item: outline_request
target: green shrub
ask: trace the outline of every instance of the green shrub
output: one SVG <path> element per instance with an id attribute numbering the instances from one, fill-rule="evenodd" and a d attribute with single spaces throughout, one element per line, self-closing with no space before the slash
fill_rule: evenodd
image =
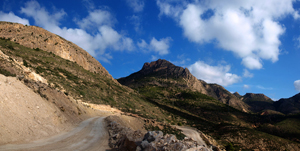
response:
<path id="1" fill-rule="evenodd" d="M 6 76 L 10 76 L 15 77 L 17 75 L 15 74 L 14 74 L 4 69 L 0 68 L 0 74 L 2 74 Z"/>
<path id="2" fill-rule="evenodd" d="M 233 147 L 232 143 L 229 142 L 226 146 L 226 151 L 235 151 L 234 147 Z"/>
<path id="3" fill-rule="evenodd" d="M 27 64 L 26 60 L 23 60 L 23 65 L 26 67 L 28 67 L 28 62 Z"/>
<path id="4" fill-rule="evenodd" d="M 11 50 L 15 50 L 13 46 L 12 45 L 8 45 L 7 48 Z"/>

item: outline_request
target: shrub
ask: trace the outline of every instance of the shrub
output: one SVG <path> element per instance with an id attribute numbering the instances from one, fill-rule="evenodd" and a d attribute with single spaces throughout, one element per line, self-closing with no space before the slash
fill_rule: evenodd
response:
<path id="1" fill-rule="evenodd" d="M 234 147 L 233 147 L 232 143 L 229 142 L 226 146 L 226 151 L 235 151 Z"/>
<path id="2" fill-rule="evenodd" d="M 11 50 L 15 50 L 13 46 L 12 45 L 8 45 L 7 48 Z"/>
<path id="3" fill-rule="evenodd" d="M 27 64 L 26 60 L 23 60 L 23 65 L 26 67 L 28 67 L 28 62 Z"/>
<path id="4" fill-rule="evenodd" d="M 6 76 L 10 76 L 15 77 L 16 75 L 17 74 L 12 74 L 12 73 L 4 69 L 1 69 L 0 67 L 0 74 L 2 74 Z"/>

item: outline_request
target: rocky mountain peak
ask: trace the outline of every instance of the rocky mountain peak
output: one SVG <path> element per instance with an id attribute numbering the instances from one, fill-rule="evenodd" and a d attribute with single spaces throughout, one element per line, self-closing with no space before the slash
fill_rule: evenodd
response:
<path id="1" fill-rule="evenodd" d="M 257 94 L 251 93 L 247 93 L 244 95 L 244 99 L 255 99 L 257 102 L 258 100 L 261 101 L 272 102 L 272 100 L 268 97 L 263 94 Z"/>
<path id="2" fill-rule="evenodd" d="M 184 68 L 176 66 L 170 62 L 164 59 L 159 59 L 159 60 L 148 63 L 148 62 L 144 64 L 142 69 L 139 72 L 143 74 L 144 75 L 154 75 L 157 77 L 162 77 L 178 78 L 185 78 L 189 79 L 193 77 L 193 76 L 187 68 Z"/>
<path id="3" fill-rule="evenodd" d="M 159 59 L 156 61 L 152 61 L 154 62 L 148 63 L 148 62 L 144 64 L 142 70 L 145 70 L 154 69 L 168 67 L 174 67 L 175 65 L 168 61 L 164 59 Z"/>
<path id="4" fill-rule="evenodd" d="M 239 98 L 243 97 L 237 92 L 233 93 L 233 95 L 234 95 L 238 98 Z"/>
<path id="5" fill-rule="evenodd" d="M 154 84 L 160 85 L 158 81 L 160 80 L 163 81 L 167 80 L 171 83 L 175 83 L 176 87 L 183 89 L 189 89 L 193 91 L 197 91 L 203 94 L 210 96 L 223 103 L 227 104 L 243 111 L 247 111 L 247 105 L 220 85 L 214 84 L 207 84 L 204 80 L 199 80 L 194 76 L 190 72 L 187 68 L 180 67 L 175 65 L 168 61 L 163 59 L 159 59 L 150 63 L 145 63 L 140 71 L 134 73 L 127 77 L 118 79 L 121 84 L 128 86 L 132 88 L 144 86 L 148 84 L 153 85 Z M 150 78 L 155 77 L 152 79 Z"/>

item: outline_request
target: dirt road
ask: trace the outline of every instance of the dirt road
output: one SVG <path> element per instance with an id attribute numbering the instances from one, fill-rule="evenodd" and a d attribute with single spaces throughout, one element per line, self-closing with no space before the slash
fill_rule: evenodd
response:
<path id="1" fill-rule="evenodd" d="M 110 150 L 108 145 L 108 141 L 109 137 L 107 131 L 105 127 L 104 117 L 95 117 L 84 121 L 77 127 L 70 131 L 47 139 L 41 140 L 36 141 L 28 144 L 12 144 L 0 146 L 0 150 L 9 151 L 39 151 L 44 150 L 59 151 L 63 150 L 64 151 L 97 151 L 101 151 Z"/>

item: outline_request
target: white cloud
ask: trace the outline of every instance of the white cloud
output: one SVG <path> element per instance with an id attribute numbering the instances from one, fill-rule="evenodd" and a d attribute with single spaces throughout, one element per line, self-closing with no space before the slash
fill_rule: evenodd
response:
<path id="1" fill-rule="evenodd" d="M 165 55 L 169 53 L 170 41 L 172 41 L 172 38 L 169 37 L 160 39 L 161 40 L 157 40 L 154 36 L 148 45 L 145 41 L 145 40 L 142 39 L 141 41 L 137 43 L 138 47 L 143 50 L 147 50 L 157 52 L 160 56 Z"/>
<path id="2" fill-rule="evenodd" d="M 7 14 L 1 11 L 0 12 L 0 20 L 3 21 L 12 22 L 19 23 L 25 25 L 30 25 L 28 19 L 21 18 L 17 16 L 12 12 L 10 12 Z"/>
<path id="3" fill-rule="evenodd" d="M 251 87 L 248 85 L 244 84 L 243 87 L 245 89 L 249 89 Z"/>
<path id="4" fill-rule="evenodd" d="M 170 41 L 172 41 L 172 38 L 169 37 L 160 39 L 159 41 L 155 38 L 153 37 L 150 43 L 150 48 L 151 46 L 154 51 L 159 53 L 159 55 L 165 55 L 169 53 Z"/>
<path id="5" fill-rule="evenodd" d="M 300 80 L 296 80 L 295 82 L 294 80 L 294 86 L 297 91 L 300 91 Z"/>
<path id="6" fill-rule="evenodd" d="M 139 12 L 143 11 L 145 3 L 144 4 L 144 0 L 126 0 L 128 5 L 132 8 L 134 12 Z"/>
<path id="7" fill-rule="evenodd" d="M 32 17 L 37 25 L 42 27 L 49 31 L 61 36 L 68 40 L 73 42 L 84 49 L 89 53 L 105 62 L 109 62 L 109 59 L 113 59 L 110 53 L 106 53 L 107 49 L 119 51 L 127 50 L 130 51 L 134 50 L 134 45 L 132 39 L 120 34 L 111 27 L 115 22 L 115 20 L 109 12 L 101 9 L 90 11 L 87 17 L 76 21 L 80 28 L 69 28 L 65 27 L 61 28 L 59 22 L 63 17 L 67 15 L 64 10 L 56 11 L 50 14 L 44 7 L 41 7 L 39 3 L 35 1 L 30 1 L 25 4 L 25 7 L 21 7 L 21 12 L 30 17 Z M 90 29 L 95 28 L 97 32 L 93 34 L 89 34 L 86 30 Z"/>
<path id="8" fill-rule="evenodd" d="M 85 18 L 81 19 L 83 20 L 78 20 L 77 23 L 81 29 L 86 29 L 96 28 L 103 25 L 107 25 L 111 26 L 116 22 L 115 20 L 109 12 L 105 10 L 101 10 L 97 9 L 99 10 L 94 10 L 89 12 L 89 15 Z"/>
<path id="9" fill-rule="evenodd" d="M 285 31 L 284 26 L 278 23 L 278 20 L 290 15 L 297 19 L 299 18 L 299 13 L 293 9 L 293 3 L 296 0 L 283 0 L 262 1 L 244 0 L 240 1 L 232 0 L 227 1 L 213 0 L 209 0 L 190 2 L 185 1 L 181 2 L 170 0 L 157 0 L 157 4 L 160 10 L 160 15 L 165 15 L 175 19 L 183 29 L 184 34 L 190 41 L 201 44 L 215 42 L 219 47 L 232 52 L 242 59 L 242 64 L 249 69 L 262 69 L 262 60 L 269 60 L 273 62 L 276 62 L 280 53 L 279 47 L 281 43 L 279 38 Z M 207 15 L 208 11 L 212 14 Z"/>
<path id="10" fill-rule="evenodd" d="M 259 85 L 255 86 L 259 89 L 266 90 L 273 90 L 273 88 L 271 87 L 266 87 Z"/>
<path id="11" fill-rule="evenodd" d="M 146 41 L 142 39 L 141 42 L 139 42 L 137 43 L 138 47 L 142 49 L 146 49 L 148 46 L 149 45 L 145 42 Z"/>
<path id="12" fill-rule="evenodd" d="M 160 11 L 159 17 L 160 16 L 165 15 L 169 16 L 174 17 L 175 20 L 180 14 L 185 4 L 185 1 L 167 0 L 157 0 L 157 6 L 159 7 Z M 175 3 L 174 5 L 171 5 L 170 2 Z"/>
<path id="13" fill-rule="evenodd" d="M 250 78 L 252 78 L 254 76 L 252 72 L 251 74 L 247 69 L 244 69 L 243 77 Z"/>
<path id="14" fill-rule="evenodd" d="M 151 55 L 151 61 L 155 61 L 158 60 L 158 57 L 154 55 Z"/>
<path id="15" fill-rule="evenodd" d="M 203 80 L 209 83 L 216 83 L 221 85 L 226 86 L 239 82 L 241 79 L 241 77 L 235 74 L 229 73 L 231 67 L 228 65 L 222 66 L 224 65 L 212 66 L 211 66 L 201 61 L 197 61 L 197 62 L 188 67 L 188 68 L 193 75 L 199 79 Z"/>
<path id="16" fill-rule="evenodd" d="M 41 26 L 49 30 L 51 29 L 52 30 L 56 28 L 60 25 L 59 22 L 66 14 L 64 11 L 64 10 L 57 11 L 52 14 L 49 13 L 45 8 L 41 7 L 39 3 L 36 1 L 30 1 L 24 4 L 26 6 L 21 8 L 21 13 L 23 13 L 28 16 L 33 18 L 35 22 L 36 25 Z"/>
<path id="17" fill-rule="evenodd" d="M 260 62 L 259 58 L 254 58 L 250 56 L 243 58 L 242 63 L 243 65 L 250 69 L 261 69 L 262 67 L 261 60 Z"/>

